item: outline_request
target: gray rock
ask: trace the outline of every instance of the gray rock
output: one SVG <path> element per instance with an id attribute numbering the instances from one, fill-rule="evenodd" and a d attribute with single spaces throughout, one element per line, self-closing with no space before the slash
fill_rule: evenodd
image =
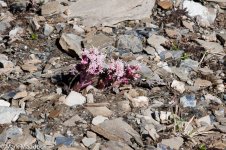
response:
<path id="1" fill-rule="evenodd" d="M 81 37 L 74 34 L 69 34 L 63 33 L 59 41 L 60 44 L 62 48 L 63 49 L 68 53 L 76 54 L 77 56 L 81 57 L 82 51 L 82 49 L 81 45 L 82 39 Z"/>
<path id="2" fill-rule="evenodd" d="M 48 36 L 53 32 L 54 28 L 55 27 L 50 26 L 52 25 L 46 24 L 45 23 L 44 30 L 44 35 Z"/>
<path id="3" fill-rule="evenodd" d="M 217 33 L 217 37 L 225 47 L 226 45 L 226 33 L 223 34 L 219 33 L 218 35 Z"/>
<path id="4" fill-rule="evenodd" d="M 132 148 L 125 143 L 121 142 L 113 141 L 108 141 L 108 142 L 101 146 L 101 150 L 134 150 Z"/>
<path id="5" fill-rule="evenodd" d="M 74 116 L 67 120 L 62 124 L 65 126 L 70 126 L 68 127 L 72 126 L 75 126 L 76 124 L 76 122 L 86 123 L 86 121 L 82 119 L 82 118 L 77 115 Z"/>
<path id="6" fill-rule="evenodd" d="M 179 150 L 181 146 L 182 146 L 184 141 L 183 138 L 179 137 L 174 137 L 170 139 L 163 139 L 161 143 L 162 144 L 176 150 Z"/>
<path id="7" fill-rule="evenodd" d="M 197 40 L 199 39 L 195 40 L 203 47 L 206 49 L 208 53 L 213 54 L 223 54 L 224 55 L 225 54 L 224 51 L 223 47 L 218 43 L 214 42 L 209 42 L 201 40 Z"/>
<path id="8" fill-rule="evenodd" d="M 56 137 L 55 139 L 56 145 L 65 145 L 69 146 L 73 144 L 74 142 L 74 141 L 73 137 L 69 137 L 59 136 L 61 137 Z"/>
<path id="9" fill-rule="evenodd" d="M 201 125 L 206 126 L 212 125 L 213 122 L 212 121 L 210 116 L 208 114 L 207 116 L 203 116 L 205 117 L 200 118 L 197 120 Z"/>
<path id="10" fill-rule="evenodd" d="M 186 59 L 182 61 L 180 65 L 180 67 L 184 68 L 182 67 L 187 68 L 188 71 L 195 70 L 199 69 L 198 68 L 199 62 L 197 61 L 195 61 L 191 59 Z"/>
<path id="11" fill-rule="evenodd" d="M 123 49 L 132 51 L 134 53 L 142 52 L 143 50 L 142 42 L 141 41 L 137 36 L 133 35 L 120 35 L 118 38 L 117 44 L 117 48 L 119 49 Z"/>
<path id="12" fill-rule="evenodd" d="M 221 131 L 219 132 L 226 133 L 226 126 L 217 124 L 214 126 L 219 130 Z"/>
<path id="13" fill-rule="evenodd" d="M 141 145 L 143 145 L 143 143 L 140 136 L 130 125 L 125 122 L 124 122 L 122 118 L 118 118 L 111 120 L 107 120 L 100 124 L 96 126 L 92 126 L 91 129 L 95 132 L 101 135 L 110 140 L 118 141 L 122 141 L 123 140 L 127 142 L 128 143 L 132 144 L 131 142 L 131 138 L 134 138 L 136 142 L 140 144 Z"/>
<path id="14" fill-rule="evenodd" d="M 95 143 L 96 141 L 96 139 L 94 138 L 88 138 L 86 137 L 82 139 L 83 144 L 87 147 L 88 147 Z"/>
<path id="15" fill-rule="evenodd" d="M 57 1 L 50 1 L 52 2 L 48 2 L 41 7 L 41 14 L 44 15 L 50 16 L 56 14 L 62 13 L 65 9 L 63 5 L 62 5 Z"/>
<path id="16" fill-rule="evenodd" d="M 154 56 L 155 56 L 156 51 L 155 50 L 153 47 L 147 46 L 149 47 L 144 48 L 144 51 L 148 54 Z"/>
<path id="17" fill-rule="evenodd" d="M 105 106 L 101 106 L 103 107 L 86 107 L 87 110 L 94 116 L 103 115 L 101 116 L 109 117 L 114 113 Z"/>
<path id="18" fill-rule="evenodd" d="M 23 133 L 22 129 L 17 127 L 18 126 L 14 126 L 10 128 L 6 131 L 7 137 L 11 139 L 11 138 L 15 138 L 22 135 Z"/>
<path id="19" fill-rule="evenodd" d="M 196 107 L 196 104 L 197 102 L 195 98 L 195 95 L 186 95 L 180 98 L 180 102 L 183 106 L 184 107 Z"/>
<path id="20" fill-rule="evenodd" d="M 88 36 L 86 39 L 85 47 L 87 48 L 98 47 L 100 49 L 110 46 L 112 46 L 115 42 L 113 38 L 109 36 L 107 36 L 103 34 L 96 34 L 98 35 Z"/>
<path id="21" fill-rule="evenodd" d="M 187 81 L 190 79 L 188 77 L 189 73 L 187 69 L 183 67 L 178 67 L 180 68 L 175 67 L 171 67 L 172 72 L 178 77 L 181 78 L 179 79 L 183 81 Z"/>
<path id="22" fill-rule="evenodd" d="M 20 137 L 23 133 L 22 129 L 15 126 L 12 127 L 8 129 L 5 129 L 5 130 L 1 132 L 0 137 L 0 144 L 5 144 L 7 142 L 8 138 L 13 139 L 11 138 L 16 138 Z"/>
<path id="23" fill-rule="evenodd" d="M 44 134 L 39 131 L 40 130 L 36 128 L 35 130 L 36 138 L 41 141 L 44 142 L 45 140 Z"/>
<path id="24" fill-rule="evenodd" d="M 69 5 L 69 11 L 71 12 L 68 17 L 79 17 L 83 18 L 83 25 L 91 27 L 92 26 L 97 26 L 102 24 L 104 26 L 111 26 L 119 22 L 126 20 L 139 20 L 144 18 L 148 18 L 152 14 L 152 10 L 155 4 L 155 0 L 144 0 L 140 1 L 134 0 L 133 1 L 129 0 L 113 0 L 115 1 L 109 0 L 79 0 L 81 1 L 71 2 Z"/>
<path id="25" fill-rule="evenodd" d="M 18 118 L 20 114 L 25 114 L 25 110 L 21 108 L 6 107 L 2 106 L 0 108 L 0 124 L 8 124 L 12 122 L 12 121 L 16 121 Z"/>
<path id="26" fill-rule="evenodd" d="M 167 51 L 160 45 L 166 43 L 168 40 L 162 36 L 153 34 L 147 39 L 147 43 L 151 46 L 154 47 L 158 54 L 160 54 L 164 51 Z"/>

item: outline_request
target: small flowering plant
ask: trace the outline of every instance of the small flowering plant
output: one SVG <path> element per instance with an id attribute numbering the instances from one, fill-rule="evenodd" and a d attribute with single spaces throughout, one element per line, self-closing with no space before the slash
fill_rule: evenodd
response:
<path id="1" fill-rule="evenodd" d="M 74 67 L 70 72 L 74 75 L 78 75 L 75 83 L 72 87 L 73 90 L 78 91 L 79 91 L 90 85 L 95 83 L 97 87 L 102 89 L 111 86 L 115 87 L 119 87 L 122 84 L 127 84 L 134 80 L 136 80 L 141 76 L 136 72 L 139 70 L 139 66 L 137 66 L 129 65 L 119 59 L 117 60 L 112 59 L 111 61 L 107 63 L 106 60 L 106 55 L 103 54 L 99 52 L 97 48 L 92 48 L 88 49 L 84 49 L 82 56 L 81 62 Z"/>

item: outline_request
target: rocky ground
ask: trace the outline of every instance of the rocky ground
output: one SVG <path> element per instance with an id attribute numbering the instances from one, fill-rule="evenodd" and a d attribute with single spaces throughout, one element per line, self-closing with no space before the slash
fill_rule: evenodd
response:
<path id="1" fill-rule="evenodd" d="M 132 1 L 128 0 L 80 0 L 76 1 L 68 0 L 46 0 L 42 1 L 36 0 L 0 0 L 0 145 L 1 149 L 44 149 L 77 150 L 89 149 L 94 150 L 122 150 L 143 149 L 147 150 L 190 149 L 204 150 L 209 149 L 220 150 L 226 148 L 226 122 L 225 111 L 226 95 L 225 91 L 226 79 L 226 0 L 202 0 L 194 2 L 185 0 L 163 0 L 159 1 L 151 0 Z M 71 90 L 70 85 L 73 79 L 69 71 L 79 62 L 83 48 L 89 48 L 96 47 L 102 52 L 106 54 L 108 59 L 117 58 L 132 64 L 139 64 L 141 79 L 130 84 L 122 86 L 116 89 L 109 88 L 103 89 L 98 89 L 91 85 L 79 92 Z"/>

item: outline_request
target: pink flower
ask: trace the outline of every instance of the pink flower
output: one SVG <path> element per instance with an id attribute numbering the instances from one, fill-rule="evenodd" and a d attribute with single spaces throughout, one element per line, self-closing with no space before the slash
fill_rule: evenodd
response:
<path id="1" fill-rule="evenodd" d="M 125 72 L 124 71 L 125 67 L 123 62 L 122 61 L 118 59 L 119 60 L 114 61 L 116 60 L 112 60 L 111 64 L 109 66 L 110 71 L 114 72 L 114 76 L 118 79 L 122 77 L 123 76 Z"/>
<path id="2" fill-rule="evenodd" d="M 87 70 L 88 73 L 96 75 L 103 72 L 104 67 L 104 63 L 105 59 L 106 56 L 98 51 L 98 49 L 94 48 L 90 48 L 92 49 L 84 49 L 83 56 L 87 56 L 83 58 L 88 58 L 86 59 L 82 59 L 81 63 L 86 64 L 88 63 L 88 59 L 89 61 L 89 66 Z"/>

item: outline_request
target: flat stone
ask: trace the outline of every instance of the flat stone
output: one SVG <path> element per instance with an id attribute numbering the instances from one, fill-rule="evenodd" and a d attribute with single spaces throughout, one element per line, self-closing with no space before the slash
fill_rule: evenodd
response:
<path id="1" fill-rule="evenodd" d="M 143 46 L 141 41 L 137 36 L 133 35 L 120 35 L 118 38 L 117 44 L 117 48 L 122 49 L 129 50 L 133 52 L 134 53 L 138 53 L 143 51 Z"/>
<path id="2" fill-rule="evenodd" d="M 62 6 L 58 1 L 52 1 L 50 2 L 45 3 L 47 4 L 42 5 L 41 10 L 41 14 L 44 15 L 50 16 L 56 14 L 62 13 L 64 10 L 63 4 Z"/>
<path id="3" fill-rule="evenodd" d="M 50 26 L 52 25 L 46 24 L 44 26 L 44 35 L 48 36 L 53 32 L 54 28 L 55 27 Z"/>
<path id="4" fill-rule="evenodd" d="M 73 34 L 69 34 L 63 33 L 61 37 L 60 38 L 59 42 L 63 50 L 64 50 L 68 53 L 73 55 L 77 55 L 77 56 L 81 57 L 82 53 L 82 49 L 81 45 L 82 39 L 80 36 Z"/>
<path id="5" fill-rule="evenodd" d="M 175 89 L 177 91 L 181 93 L 183 93 L 185 90 L 185 83 L 175 80 L 174 79 L 171 85 L 171 87 Z"/>
<path id="6" fill-rule="evenodd" d="M 199 65 L 199 62 L 197 61 L 195 61 L 191 59 L 186 59 L 182 61 L 181 62 L 180 67 L 185 68 L 189 71 L 193 70 L 197 70 Z"/>
<path id="7" fill-rule="evenodd" d="M 69 126 L 70 127 L 71 126 L 75 126 L 77 122 L 84 123 L 88 123 L 86 121 L 79 116 L 77 115 L 74 116 L 67 120 L 62 124 L 65 126 Z"/>
<path id="8" fill-rule="evenodd" d="M 0 58 L 0 68 L 13 68 L 14 66 L 14 65 L 11 61 L 5 60 Z"/>
<path id="9" fill-rule="evenodd" d="M 153 47 L 147 46 L 149 47 L 144 48 L 144 51 L 148 54 L 154 56 L 155 56 L 156 51 L 155 50 Z"/>
<path id="10" fill-rule="evenodd" d="M 9 107 L 10 105 L 10 103 L 6 101 L 0 99 L 0 106 L 4 106 Z"/>
<path id="11" fill-rule="evenodd" d="M 221 103 L 222 105 L 222 102 L 220 98 L 217 98 L 217 97 L 210 94 L 207 94 L 204 96 L 207 101 L 211 101 L 220 105 Z"/>
<path id="12" fill-rule="evenodd" d="M 69 95 L 68 95 L 63 103 L 67 105 L 68 106 L 72 106 L 81 105 L 85 103 L 86 102 L 86 98 L 81 94 L 77 92 L 73 91 L 71 91 Z"/>
<path id="13" fill-rule="evenodd" d="M 130 99 L 132 103 L 132 106 L 136 108 L 147 107 L 149 105 L 149 101 L 148 97 L 144 96 L 138 96 L 138 97 Z"/>
<path id="14" fill-rule="evenodd" d="M 195 80 L 194 85 L 196 87 L 207 87 L 212 86 L 212 83 L 211 82 L 207 80 L 203 80 L 199 78 Z"/>
<path id="15" fill-rule="evenodd" d="M 100 124 L 96 126 L 92 126 L 91 129 L 92 130 L 97 133 L 101 135 L 109 140 L 117 141 L 121 141 L 123 140 L 130 144 L 132 144 L 131 142 L 131 138 L 134 138 L 137 143 L 141 145 L 143 145 L 143 143 L 140 136 L 130 125 L 125 122 L 124 122 L 122 118 L 118 118 L 111 120 L 107 120 Z"/>
<path id="16" fill-rule="evenodd" d="M 174 73 L 177 77 L 181 78 L 179 79 L 185 82 L 189 80 L 188 76 L 189 74 L 189 72 L 186 68 L 182 67 L 177 68 L 179 67 L 171 67 L 172 73 Z"/>
<path id="17" fill-rule="evenodd" d="M 211 119 L 209 115 L 205 116 L 201 118 L 200 118 L 197 120 L 200 124 L 205 126 L 208 125 L 212 125 L 212 123 Z"/>
<path id="18" fill-rule="evenodd" d="M 92 123 L 93 125 L 97 125 L 104 122 L 105 120 L 109 120 L 107 119 L 109 118 L 101 116 L 97 116 L 93 118 Z"/>
<path id="19" fill-rule="evenodd" d="M 117 141 L 109 141 L 107 142 L 103 145 L 101 146 L 101 150 L 134 150 L 132 148 L 125 143 Z"/>
<path id="20" fill-rule="evenodd" d="M 21 66 L 22 70 L 27 71 L 32 73 L 38 70 L 37 66 L 36 66 L 33 64 L 25 64 Z"/>
<path id="21" fill-rule="evenodd" d="M 23 98 L 27 96 L 28 96 L 28 95 L 27 91 L 23 91 L 16 93 L 16 95 L 12 98 L 14 99 L 18 99 Z"/>
<path id="22" fill-rule="evenodd" d="M 219 132 L 226 133 L 226 126 L 222 125 L 217 125 L 219 124 L 215 125 L 215 127 L 219 130 L 221 131 Z"/>
<path id="23" fill-rule="evenodd" d="M 147 43 L 151 46 L 154 47 L 158 54 L 159 54 L 164 51 L 166 51 L 163 46 L 160 45 L 163 44 L 167 42 L 168 42 L 168 40 L 162 36 L 153 34 L 147 39 Z"/>
<path id="24" fill-rule="evenodd" d="M 42 142 L 45 142 L 45 139 L 44 134 L 39 131 L 40 130 L 36 128 L 35 130 L 36 138 Z"/>
<path id="25" fill-rule="evenodd" d="M 94 138 L 88 138 L 86 137 L 82 139 L 83 144 L 87 147 L 88 147 L 95 143 L 96 141 L 96 139 Z"/>
<path id="26" fill-rule="evenodd" d="M 123 101 L 121 101 L 117 103 L 117 105 L 120 110 L 121 111 L 126 112 L 130 112 L 131 111 L 130 102 L 127 100 Z"/>
<path id="27" fill-rule="evenodd" d="M 79 17 L 81 17 L 83 21 L 83 25 L 90 27 L 95 26 L 100 26 L 101 24 L 104 26 L 111 26 L 117 23 L 121 22 L 125 20 L 138 20 L 150 17 L 151 13 L 152 15 L 152 10 L 155 4 L 155 0 L 143 0 L 139 1 L 135 0 L 123 0 L 125 1 L 117 0 L 113 0 L 115 1 L 109 0 L 84 0 L 80 1 L 72 2 L 69 5 L 69 11 L 71 12 L 69 15 L 70 18 Z"/>
<path id="28" fill-rule="evenodd" d="M 182 146 L 184 141 L 183 138 L 179 137 L 175 137 L 168 139 L 163 139 L 161 143 L 162 144 L 168 146 L 172 149 L 179 150 L 181 146 Z"/>
<path id="29" fill-rule="evenodd" d="M 8 124 L 12 122 L 12 121 L 16 121 L 18 118 L 20 114 L 25 114 L 25 113 L 24 109 L 20 108 L 7 107 L 1 106 L 0 109 L 0 124 Z"/>
<path id="30" fill-rule="evenodd" d="M 86 107 L 86 108 L 93 116 L 97 116 L 100 115 L 105 117 L 109 117 L 114 113 L 105 106 L 101 107 Z"/>
<path id="31" fill-rule="evenodd" d="M 213 54 L 225 54 L 224 51 L 223 47 L 218 43 L 214 42 L 210 42 L 197 39 L 196 40 L 200 45 L 206 49 L 208 53 Z"/>
<path id="32" fill-rule="evenodd" d="M 175 29 L 165 29 L 166 34 L 171 38 L 177 38 L 181 36 L 179 31 Z"/>
<path id="33" fill-rule="evenodd" d="M 55 139 L 56 145 L 65 145 L 69 146 L 73 144 L 74 142 L 74 141 L 73 137 L 69 137 L 59 136 L 61 137 L 56 137 Z"/>
<path id="34" fill-rule="evenodd" d="M 84 40 L 86 40 L 85 47 L 88 48 L 98 47 L 100 49 L 104 48 L 108 46 L 112 46 L 115 42 L 113 38 L 109 36 L 107 36 L 103 34 L 96 34 L 98 35 L 89 36 Z"/>

